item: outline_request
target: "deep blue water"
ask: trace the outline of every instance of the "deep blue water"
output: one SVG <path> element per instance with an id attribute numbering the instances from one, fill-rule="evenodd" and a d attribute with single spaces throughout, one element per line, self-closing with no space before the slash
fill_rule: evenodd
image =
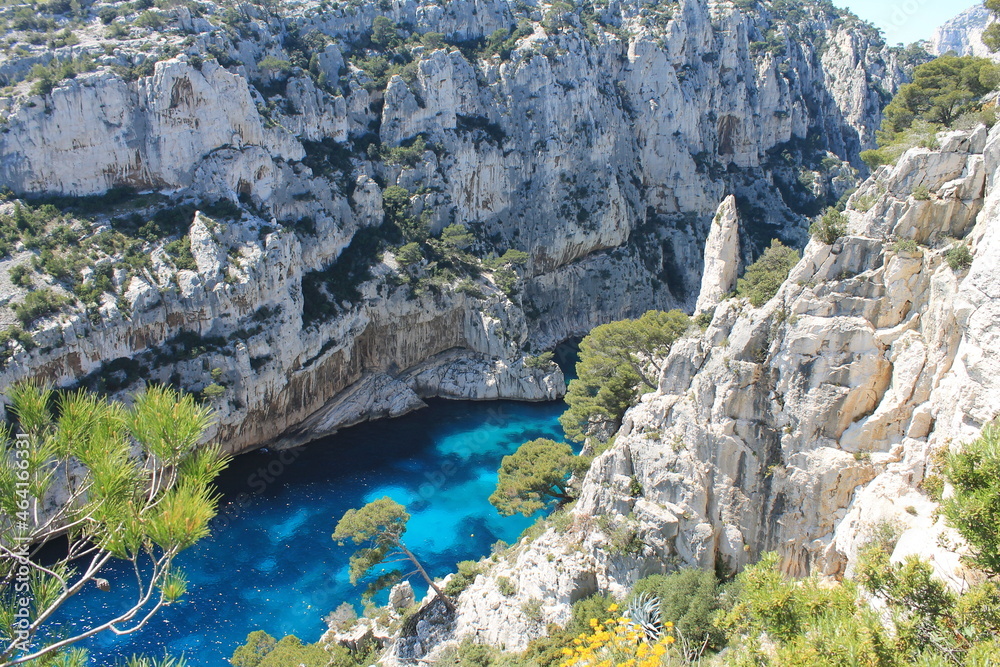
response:
<path id="1" fill-rule="evenodd" d="M 361 589 L 350 586 L 347 573 L 349 548 L 336 546 L 330 538 L 337 521 L 346 510 L 386 495 L 407 506 L 411 518 L 404 540 L 434 577 L 453 571 L 456 561 L 481 558 L 497 540 L 514 541 L 533 519 L 500 516 L 487 500 L 495 485 L 500 459 L 526 441 L 537 437 L 564 438 L 557 420 L 565 407 L 562 402 L 539 404 L 504 402 L 483 403 L 432 401 L 430 407 L 402 418 L 359 425 L 291 452 L 255 452 L 237 457 L 217 482 L 223 499 L 210 536 L 179 556 L 179 563 L 190 581 L 184 600 L 161 611 L 139 633 L 119 638 L 104 632 L 87 642 L 93 664 L 102 665 L 135 653 L 185 655 L 193 666 L 229 665 L 228 658 L 251 630 L 262 629 L 278 638 L 291 633 L 308 642 L 316 641 L 325 628 L 321 618 L 345 600 L 358 605 Z M 134 575 L 122 567 L 105 574 L 114 588 L 106 594 L 90 586 L 66 607 L 67 619 L 106 618 L 108 611 L 126 605 L 123 596 L 134 593 Z M 420 596 L 425 588 L 412 581 Z"/>

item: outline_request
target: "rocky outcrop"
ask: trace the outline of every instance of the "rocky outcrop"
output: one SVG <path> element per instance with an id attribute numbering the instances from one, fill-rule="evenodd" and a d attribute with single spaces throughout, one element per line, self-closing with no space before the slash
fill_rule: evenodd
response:
<path id="1" fill-rule="evenodd" d="M 721 203 L 714 218 L 705 244 L 704 267 L 700 291 L 695 309 L 695 314 L 703 313 L 715 308 L 723 297 L 735 288 L 740 259 L 739 230 L 739 222 L 735 197 L 729 196 Z"/>
<path id="2" fill-rule="evenodd" d="M 740 299 L 721 302 L 707 331 L 675 343 L 657 388 L 629 411 L 611 449 L 594 460 L 571 515 L 533 541 L 520 544 L 475 581 L 461 599 L 457 634 L 519 650 L 548 623 L 566 621 L 570 603 L 599 590 L 623 594 L 638 577 L 680 566 L 741 568 L 767 551 L 776 551 L 786 574 L 842 576 L 851 569 L 860 544 L 887 533 L 898 538 L 894 559 L 914 552 L 930 560 L 939 576 L 959 588 L 973 576 L 944 545 L 960 543 L 935 512 L 920 483 L 934 468 L 932 453 L 973 439 L 997 414 L 1000 379 L 997 338 L 1000 297 L 996 269 L 1000 260 L 1000 128 L 939 135 L 940 149 L 912 149 L 895 166 L 879 168 L 851 200 L 865 202 L 865 211 L 848 206 L 849 233 L 830 246 L 813 240 L 773 300 L 756 310 Z M 950 265 L 945 255 L 960 244 L 971 248 L 972 266 Z M 531 599 L 544 600 L 542 619 L 525 617 L 521 605 Z M 504 597 L 497 584 L 505 576 L 516 592 Z"/>
<path id="3" fill-rule="evenodd" d="M 961 56 L 989 57 L 995 60 L 1000 60 L 1000 55 L 991 52 L 982 41 L 983 32 L 994 20 L 989 11 L 981 3 L 966 10 L 936 29 L 928 45 L 928 51 L 933 55 L 938 56 L 950 53 Z"/>

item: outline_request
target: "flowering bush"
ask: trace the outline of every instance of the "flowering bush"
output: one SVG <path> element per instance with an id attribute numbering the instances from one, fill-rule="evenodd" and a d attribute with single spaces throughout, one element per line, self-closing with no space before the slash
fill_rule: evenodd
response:
<path id="1" fill-rule="evenodd" d="M 595 618 L 590 619 L 591 633 L 584 632 L 573 639 L 573 646 L 561 649 L 566 658 L 559 667 L 658 667 L 662 665 L 683 664 L 683 656 L 676 646 L 677 639 L 673 623 L 668 621 L 659 637 L 650 637 L 638 623 L 625 616 L 617 617 L 612 615 L 619 610 L 616 603 L 607 608 L 612 616 L 602 621 Z"/>

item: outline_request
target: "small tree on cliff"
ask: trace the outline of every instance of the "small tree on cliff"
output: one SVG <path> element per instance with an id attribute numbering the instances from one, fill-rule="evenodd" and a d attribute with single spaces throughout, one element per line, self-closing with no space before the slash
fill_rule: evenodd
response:
<path id="1" fill-rule="evenodd" d="M 488 501 L 505 517 L 519 512 L 525 516 L 529 516 L 553 502 L 564 503 L 573 500 L 566 483 L 576 468 L 579 457 L 574 455 L 569 445 L 544 438 L 540 438 L 525 443 L 513 454 L 504 457 L 499 472 L 498 485 Z"/>
<path id="2" fill-rule="evenodd" d="M 75 643 L 106 630 L 119 635 L 139 631 L 158 609 L 175 601 L 185 592 L 186 581 L 173 562 L 177 554 L 208 534 L 208 522 L 215 515 L 217 500 L 210 484 L 226 463 L 216 450 L 197 446 L 210 421 L 209 412 L 192 398 L 161 387 L 151 387 L 128 409 L 83 391 L 58 395 L 35 384 L 21 383 L 7 390 L 16 429 L 0 426 L 0 667 L 25 663 L 40 664 L 60 653 L 73 665 L 84 655 L 68 648 Z M 55 612 L 87 585 L 109 590 L 109 583 L 97 575 L 113 558 L 132 562 L 136 577 L 119 596 L 133 595 L 127 609 L 69 626 L 63 621 L 52 622 Z M 63 540 L 55 563 L 34 558 L 40 549 L 58 537 Z"/>
<path id="3" fill-rule="evenodd" d="M 602 427 L 616 429 L 625 412 L 634 402 L 640 390 L 655 390 L 661 370 L 661 360 L 668 355 L 674 342 L 684 334 L 690 325 L 689 316 L 678 310 L 666 311 L 648 311 L 641 318 L 614 322 L 596 327 L 580 344 L 580 360 L 576 367 L 578 378 L 570 382 L 566 398 L 569 407 L 559 420 L 569 438 L 580 441 Z"/>
<path id="4" fill-rule="evenodd" d="M 881 143 L 913 125 L 914 121 L 919 119 L 947 127 L 962 114 L 977 107 L 979 98 L 993 90 L 998 82 L 998 69 L 989 59 L 964 56 L 944 55 L 914 68 L 913 82 L 901 86 L 895 97 L 885 109 L 882 127 L 878 134 Z"/>
<path id="5" fill-rule="evenodd" d="M 799 252 L 784 245 L 775 238 L 771 244 L 757 260 L 746 269 L 743 276 L 738 279 L 736 293 L 740 297 L 746 297 L 755 308 L 763 305 L 775 296 L 800 258 Z M 821 221 L 815 226 L 814 232 L 823 243 L 834 243 L 846 230 L 846 222 L 842 227 L 839 218 L 826 218 L 832 223 L 828 226 Z"/>
<path id="6" fill-rule="evenodd" d="M 383 497 L 357 509 L 348 510 L 337 524 L 332 539 L 342 546 L 349 541 L 361 547 L 350 557 L 349 566 L 350 582 L 354 584 L 371 573 L 377 566 L 408 561 L 414 568 L 410 573 L 395 569 L 379 572 L 369 584 L 364 595 L 368 598 L 410 576 L 419 574 L 436 595 L 450 610 L 454 611 L 454 604 L 433 581 L 416 557 L 405 545 L 402 540 L 410 516 L 403 506 L 387 497 Z"/>

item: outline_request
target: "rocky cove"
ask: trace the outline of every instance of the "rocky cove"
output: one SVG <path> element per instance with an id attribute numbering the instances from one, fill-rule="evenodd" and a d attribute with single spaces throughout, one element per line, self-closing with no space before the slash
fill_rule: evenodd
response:
<path id="1" fill-rule="evenodd" d="M 469 61 L 457 48 L 417 51 L 411 82 L 394 75 L 381 92 L 343 53 L 374 17 L 371 8 L 295 14 L 299 33 L 326 36 L 315 66 L 340 88 L 319 88 L 313 73 L 295 69 L 270 74 L 256 64 L 268 54 L 283 55 L 281 24 L 258 18 L 234 33 L 179 12 L 161 32 L 167 43 L 193 42 L 188 53 L 227 53 L 212 61 L 183 54 L 154 63 L 152 75 L 130 82 L 105 68 L 68 79 L 46 96 L 8 99 L 8 130 L 0 139 L 0 179 L 16 192 L 88 196 L 114 188 L 157 189 L 183 201 L 222 197 L 250 203 L 234 220 L 217 221 L 201 215 L 186 224 L 193 263 L 180 270 L 162 248 L 151 250 L 148 269 L 115 272 L 116 287 L 89 306 L 36 324 L 34 350 L 17 352 L 0 377 L 3 385 L 31 375 L 65 386 L 118 360 L 140 361 L 142 377 L 198 390 L 211 382 L 206 371 L 223 367 L 227 397 L 217 402 L 217 438 L 235 452 L 284 438 L 298 443 L 370 416 L 401 414 L 423 397 L 553 399 L 562 385 L 553 370 L 524 368 L 522 358 L 607 321 L 651 308 L 692 305 L 697 294 L 704 237 L 723 193 L 734 190 L 749 217 L 743 227 L 746 257 L 775 235 L 797 243 L 805 238 L 801 213 L 835 200 L 852 184 L 857 151 L 870 144 L 883 98 L 868 82 L 876 76 L 890 91 L 902 75 L 899 62 L 861 24 L 823 9 L 810 12 L 802 29 L 826 35 L 821 47 L 794 39 L 791 27 L 765 6 L 748 13 L 727 6 L 684 1 L 660 27 L 639 5 L 615 5 L 600 19 L 615 29 L 584 37 L 570 12 L 556 28 L 541 25 L 548 10 L 454 3 L 444 15 L 416 3 L 402 3 L 391 18 L 462 39 L 484 39 L 505 22 L 536 25 L 505 56 Z M 477 288 L 486 298 L 450 291 L 414 298 L 391 284 L 398 268 L 390 257 L 377 265 L 350 305 L 339 300 L 320 321 L 304 318 L 305 299 L 339 299 L 302 288 L 323 279 L 357 234 L 382 224 L 385 186 L 406 188 L 408 216 L 423 216 L 433 233 L 456 221 L 474 230 L 480 254 L 519 249 L 529 254 L 515 296 L 504 295 L 488 277 Z M 378 141 L 384 150 L 409 144 L 417 137 L 436 147 L 408 165 L 356 150 L 334 170 L 326 154 Z M 194 360 L 167 348 L 165 364 L 140 360 L 142 353 L 161 349 L 182 334 L 216 341 Z M 128 39 L 97 61 L 113 66 L 139 58 Z M 782 45 L 750 53 L 750 43 L 766 32 Z M 110 206 L 92 222 L 100 230 L 122 213 Z M 124 213 L 150 215 L 148 205 L 124 203 Z M 25 291 L 10 284 L 9 306 L 17 303 Z M 304 218 L 312 232 L 294 231 Z"/>
<path id="2" fill-rule="evenodd" d="M 388 638 L 384 664 L 432 662 L 465 638 L 515 651 L 570 618 L 572 604 L 595 593 L 625 594 L 639 578 L 685 566 L 739 570 L 773 551 L 784 575 L 842 578 L 855 570 L 859 547 L 884 523 L 899 529 L 893 559 L 919 554 L 955 589 L 974 578 L 921 483 L 936 473 L 933 452 L 969 441 L 996 416 L 996 177 L 1000 162 L 1000 131 L 981 126 L 943 134 L 869 174 L 858 153 L 872 147 L 884 106 L 915 64 L 903 50 L 887 48 L 871 27 L 825 3 L 679 1 L 594 4 L 478 2 L 312 3 L 228 15 L 213 5 L 173 8 L 103 45 L 97 20 L 85 25 L 77 44 L 55 49 L 57 60 L 94 64 L 41 93 L 24 81 L 25 58 L 0 61 L 13 90 L 0 103 L 6 118 L 0 140 L 0 181 L 21 199 L 1 204 L 5 215 L 52 206 L 82 236 L 116 232 L 178 210 L 174 231 L 139 234 L 147 260 L 131 266 L 116 247 L 81 269 L 83 286 L 105 270 L 108 288 L 86 299 L 52 272 L 36 271 L 32 288 L 3 277 L 0 324 L 13 325 L 33 291 L 48 290 L 61 304 L 24 324 L 33 343 L 8 342 L 0 387 L 33 377 L 61 387 L 97 385 L 119 399 L 154 381 L 195 392 L 212 405 L 217 421 L 207 437 L 230 453 L 295 448 L 366 420 L 404 415 L 433 399 L 524 400 L 546 405 L 565 393 L 564 373 L 542 353 L 605 322 L 676 307 L 702 316 L 664 361 L 657 387 L 628 411 L 611 445 L 580 475 L 577 504 L 496 557 L 484 560 L 447 623 L 429 614 Z M 773 299 L 758 307 L 732 295 L 737 276 L 775 237 L 804 251 Z M 847 231 L 830 244 L 809 236 L 808 220 L 839 201 L 846 206 Z M 0 277 L 42 254 L 16 242 L 0 263 Z M 404 250 L 410 228 L 425 229 L 424 253 L 411 261 Z M 971 254 L 969 266 L 951 267 L 945 255 L 960 244 Z M 383 44 L 372 40 L 376 16 L 388 19 L 394 30 Z"/>
<path id="3" fill-rule="evenodd" d="M 209 538 L 184 554 L 181 564 L 192 584 L 184 602 L 167 609 L 139 634 L 121 637 L 99 636 L 87 643 L 93 661 L 110 663 L 120 656 L 134 654 L 161 655 L 166 651 L 204 665 L 224 665 L 252 629 L 261 629 L 280 637 L 291 633 L 311 643 L 327 629 L 323 618 L 345 601 L 358 607 L 362 587 L 350 586 L 346 575 L 347 549 L 336 546 L 330 538 L 336 518 L 349 508 L 385 494 L 406 505 L 413 516 L 407 536 L 434 576 L 445 577 L 459 560 L 480 558 L 500 539 L 512 543 L 535 518 L 499 516 L 487 500 L 495 480 L 499 457 L 512 452 L 521 442 L 538 437 L 561 437 L 558 403 L 456 402 L 436 400 L 428 408 L 403 418 L 362 425 L 293 451 L 257 451 L 238 458 L 217 482 L 223 499 Z M 99 618 L 118 605 L 126 604 L 135 587 L 132 573 L 124 565 L 105 575 L 111 583 L 111 594 L 91 588 L 76 598 L 63 614 L 67 622 Z"/>

